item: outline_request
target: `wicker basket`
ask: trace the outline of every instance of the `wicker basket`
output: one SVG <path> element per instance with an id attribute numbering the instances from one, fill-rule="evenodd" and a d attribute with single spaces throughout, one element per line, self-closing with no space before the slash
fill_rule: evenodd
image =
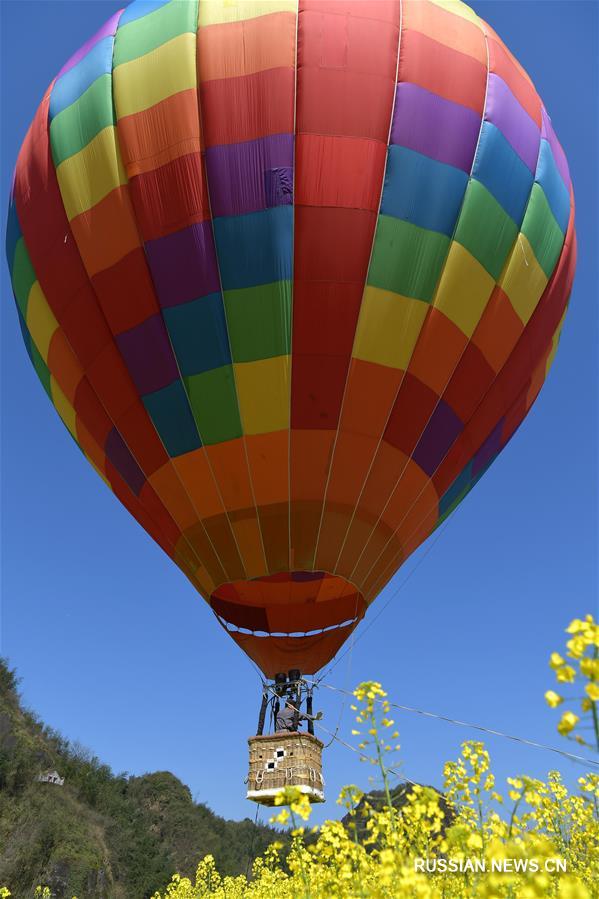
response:
<path id="1" fill-rule="evenodd" d="M 324 802 L 324 782 L 322 774 L 322 742 L 312 735 L 302 732 L 279 732 L 272 734 L 252 737 L 248 738 L 249 750 L 249 768 L 247 798 L 264 805 L 273 806 L 277 794 L 287 786 L 295 787 L 308 796 L 311 802 Z"/>

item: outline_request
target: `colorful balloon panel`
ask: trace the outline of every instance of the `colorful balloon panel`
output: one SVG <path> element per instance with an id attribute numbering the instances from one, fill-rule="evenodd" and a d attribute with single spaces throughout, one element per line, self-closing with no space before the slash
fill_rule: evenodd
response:
<path id="1" fill-rule="evenodd" d="M 555 353 L 575 270 L 574 204 L 568 165 L 547 114 L 528 76 L 490 27 L 463 3 L 446 0 L 168 0 L 138 0 L 116 15 L 68 61 L 47 90 L 19 153 L 9 214 L 7 252 L 24 344 L 44 388 L 82 452 L 130 512 L 190 579 L 232 636 L 268 676 L 293 667 L 312 674 L 332 657 L 401 564 L 457 506 L 510 439 L 535 400 Z"/>

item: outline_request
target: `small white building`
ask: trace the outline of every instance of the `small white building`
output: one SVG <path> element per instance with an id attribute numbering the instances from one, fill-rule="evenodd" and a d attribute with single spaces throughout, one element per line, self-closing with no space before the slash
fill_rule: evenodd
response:
<path id="1" fill-rule="evenodd" d="M 35 777 L 36 782 L 51 783 L 60 786 L 64 785 L 64 778 L 61 778 L 56 770 L 49 770 Z"/>

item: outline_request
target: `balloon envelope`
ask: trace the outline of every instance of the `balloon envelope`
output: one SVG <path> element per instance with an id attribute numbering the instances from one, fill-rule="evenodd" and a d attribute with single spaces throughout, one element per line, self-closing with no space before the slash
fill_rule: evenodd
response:
<path id="1" fill-rule="evenodd" d="M 118 12 L 62 67 L 39 106 L 18 158 L 8 226 L 8 257 L 25 345 L 46 391 L 82 451 L 125 506 L 187 576 L 237 642 L 268 675 L 294 667 L 312 673 L 329 661 L 400 565 L 466 495 L 512 436 L 539 392 L 554 355 L 576 265 L 572 190 L 565 156 L 531 80 L 490 27 L 464 4 L 429 0 L 239 0 L 141 2 Z"/>

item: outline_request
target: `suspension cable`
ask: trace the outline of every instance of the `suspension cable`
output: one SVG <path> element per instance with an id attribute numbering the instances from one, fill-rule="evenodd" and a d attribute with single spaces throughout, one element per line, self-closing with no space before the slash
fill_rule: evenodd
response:
<path id="1" fill-rule="evenodd" d="M 475 730 L 494 736 L 499 737 L 537 749 L 555 753 L 570 760 L 599 768 L 599 761 L 582 756 L 554 747 L 543 744 L 532 740 L 493 729 L 481 725 L 454 719 L 448 716 L 405 705 L 389 702 L 389 706 L 401 711 L 413 713 L 425 717 L 446 722 L 453 725 Z M 354 694 L 332 685 L 319 682 L 319 686 L 323 686 L 332 691 L 353 696 Z M 376 703 L 381 703 L 388 700 L 374 699 Z"/>
<path id="2" fill-rule="evenodd" d="M 372 761 L 371 757 L 367 755 L 357 748 L 348 743 L 322 725 L 316 716 L 309 716 L 302 712 L 304 717 L 309 718 L 313 721 L 314 725 L 327 734 L 332 738 L 331 742 L 336 741 L 346 748 L 357 754 L 363 759 L 368 761 Z M 388 766 L 386 770 L 394 774 L 399 778 L 416 787 L 417 784 L 396 769 Z M 276 695 L 272 687 L 267 684 L 267 689 Z M 300 710 L 289 702 L 290 707 L 296 711 Z"/>
<path id="3" fill-rule="evenodd" d="M 388 607 L 397 597 L 431 551 L 447 528 L 448 522 L 453 519 L 448 518 L 439 529 L 435 537 L 430 542 L 423 553 L 410 571 L 400 583 L 373 617 L 369 618 L 367 624 L 360 631 L 352 642 L 349 647 L 342 652 L 323 673 L 317 681 L 317 685 L 326 677 L 328 676 L 347 654 L 352 652 L 356 643 L 365 636 L 365 635 Z M 354 630 L 352 637 L 356 634 Z"/>
<path id="4" fill-rule="evenodd" d="M 254 821 L 254 825 L 251 842 L 248 854 L 248 860 L 246 866 L 246 879 L 249 879 L 250 869 L 252 864 L 256 832 L 258 826 L 258 822 L 259 812 L 261 807 L 258 803 L 256 807 L 256 812 Z"/>

